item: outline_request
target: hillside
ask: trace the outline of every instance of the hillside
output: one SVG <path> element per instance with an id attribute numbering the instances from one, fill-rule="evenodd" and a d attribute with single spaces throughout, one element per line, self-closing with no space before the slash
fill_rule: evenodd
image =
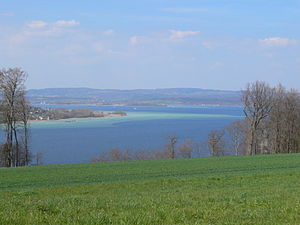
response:
<path id="1" fill-rule="evenodd" d="M 300 218 L 299 198 L 300 190 L 300 154 L 291 154 L 289 155 L 270 155 L 252 156 L 184 159 L 149 161 L 139 161 L 70 165 L 55 165 L 19 168 L 0 168 L 0 224 L 273 224 L 299 224 Z"/>
<path id="2" fill-rule="evenodd" d="M 128 105 L 158 105 L 177 104 L 192 105 L 211 104 L 234 105 L 240 104 L 241 91 L 233 91 L 213 90 L 193 88 L 180 88 L 158 89 L 144 89 L 128 90 L 106 89 L 75 88 L 49 88 L 47 89 L 32 89 L 27 91 L 27 95 L 30 101 L 34 103 L 39 103 L 41 102 L 57 104 L 62 103 L 92 104 L 107 105 L 117 104 Z"/>

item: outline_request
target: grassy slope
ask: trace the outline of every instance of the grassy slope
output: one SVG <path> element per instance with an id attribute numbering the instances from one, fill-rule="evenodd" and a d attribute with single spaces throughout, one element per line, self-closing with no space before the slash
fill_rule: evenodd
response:
<path id="1" fill-rule="evenodd" d="M 229 157 L 177 160 L 143 161 L 93 164 L 69 165 L 59 165 L 6 169 L 0 169 L 0 224 L 300 224 L 300 154 L 298 155 L 281 155 L 246 157 Z"/>

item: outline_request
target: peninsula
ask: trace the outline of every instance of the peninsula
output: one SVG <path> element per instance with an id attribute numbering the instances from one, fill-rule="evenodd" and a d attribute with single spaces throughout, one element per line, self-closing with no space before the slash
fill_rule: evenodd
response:
<path id="1" fill-rule="evenodd" d="M 128 115 L 124 112 L 120 111 L 110 112 L 106 112 L 94 111 L 90 109 L 85 108 L 75 109 L 55 108 L 51 108 L 43 109 L 45 108 L 35 107 L 31 106 L 29 110 L 29 120 L 34 121 L 55 120 L 65 119 L 76 118 L 92 118 L 109 117 L 113 117 L 124 116 Z"/>

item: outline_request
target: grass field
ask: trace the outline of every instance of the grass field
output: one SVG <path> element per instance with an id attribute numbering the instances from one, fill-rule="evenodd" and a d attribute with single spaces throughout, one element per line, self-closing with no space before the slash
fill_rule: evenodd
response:
<path id="1" fill-rule="evenodd" d="M 125 224 L 259 224 L 300 224 L 300 153 L 289 155 L 266 155 L 250 157 L 230 157 L 141 161 L 102 163 L 71 165 L 55 165 L 19 168 L 0 168 L 0 224 Z"/>

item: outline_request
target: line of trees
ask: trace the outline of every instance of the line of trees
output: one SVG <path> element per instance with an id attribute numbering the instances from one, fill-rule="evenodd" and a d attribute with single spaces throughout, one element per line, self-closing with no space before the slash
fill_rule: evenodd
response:
<path id="1" fill-rule="evenodd" d="M 0 101 L 0 121 L 4 131 L 4 135 L 3 142 L 0 146 L 0 166 L 9 167 L 25 166 L 29 164 L 31 159 L 31 155 L 29 149 L 29 131 L 28 126 L 29 108 L 29 104 L 26 99 L 25 92 L 25 82 L 27 78 L 27 73 L 19 68 L 12 68 L 8 69 L 4 69 L 0 70 L 0 92 L 1 96 Z"/>
<path id="2" fill-rule="evenodd" d="M 292 153 L 300 153 L 300 97 L 295 89 L 288 90 L 281 85 L 275 87 L 271 87 L 264 82 L 257 81 L 247 85 L 242 97 L 244 108 L 245 119 L 233 123 L 221 131 L 213 131 L 209 134 L 207 143 L 212 156 L 227 155 L 237 155 L 244 154 L 248 155 L 265 154 Z"/>
<path id="3" fill-rule="evenodd" d="M 200 144 L 196 143 L 189 139 L 185 139 L 181 144 L 178 144 L 178 136 L 174 135 L 166 136 L 167 141 L 164 149 L 160 150 L 135 150 L 127 149 L 123 150 L 119 148 L 114 148 L 107 152 L 103 152 L 98 156 L 91 159 L 92 162 L 119 161 L 140 160 L 170 159 L 181 158 L 191 158 L 196 156 L 200 158 L 201 152 Z"/>

